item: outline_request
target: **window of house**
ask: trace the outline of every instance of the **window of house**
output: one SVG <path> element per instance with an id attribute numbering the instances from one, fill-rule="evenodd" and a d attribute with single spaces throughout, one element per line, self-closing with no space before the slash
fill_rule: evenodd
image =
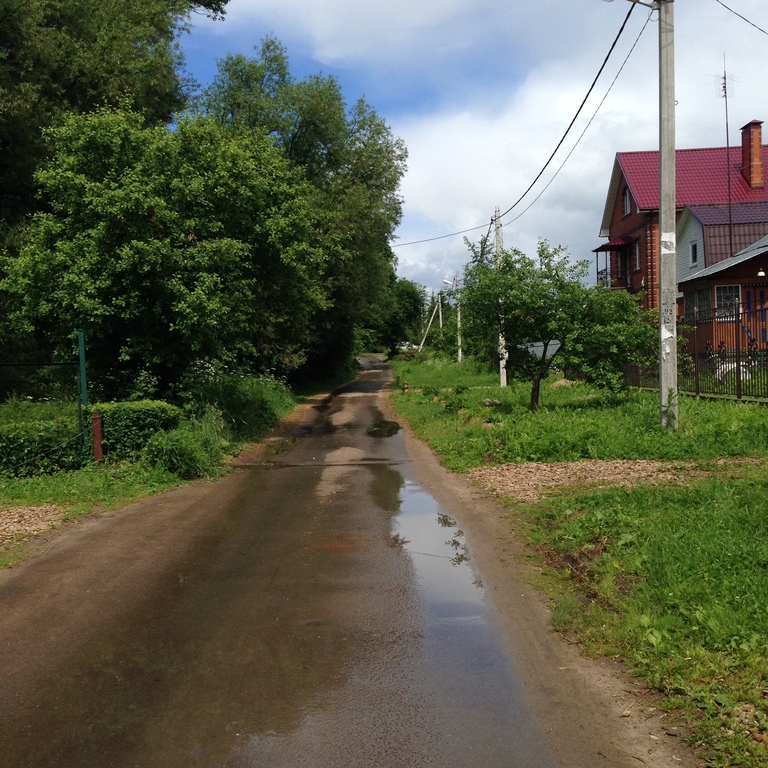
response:
<path id="1" fill-rule="evenodd" d="M 696 294 L 694 291 L 684 292 L 684 320 L 686 323 L 693 324 L 695 315 L 694 311 L 696 304 Z"/>
<path id="2" fill-rule="evenodd" d="M 635 271 L 640 271 L 641 267 L 641 253 L 640 240 L 636 240 L 634 243 L 634 267 Z"/>
<path id="3" fill-rule="evenodd" d="M 631 194 L 628 186 L 625 185 L 623 193 L 623 215 L 626 216 L 631 213 Z"/>
<path id="4" fill-rule="evenodd" d="M 616 279 L 618 280 L 625 281 L 628 286 L 629 284 L 628 254 L 623 250 L 618 252 L 617 253 L 617 272 Z"/>
<path id="5" fill-rule="evenodd" d="M 715 311 L 718 318 L 734 317 L 738 300 L 740 296 L 740 285 L 722 285 L 720 286 L 715 286 Z"/>
<path id="6" fill-rule="evenodd" d="M 694 267 L 698 266 L 698 243 L 693 241 L 690 245 L 690 266 Z"/>
<path id="7" fill-rule="evenodd" d="M 704 288 L 696 290 L 696 306 L 698 310 L 698 317 L 707 320 L 711 320 L 711 290 L 708 288 Z"/>

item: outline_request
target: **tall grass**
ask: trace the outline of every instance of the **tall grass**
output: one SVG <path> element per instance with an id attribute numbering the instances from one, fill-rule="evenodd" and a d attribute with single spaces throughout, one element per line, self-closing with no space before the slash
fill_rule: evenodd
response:
<path id="1" fill-rule="evenodd" d="M 230 447 L 224 421 L 220 412 L 209 405 L 200 416 L 185 420 L 177 427 L 169 431 L 160 431 L 151 437 L 142 453 L 142 461 L 185 480 L 210 476 L 217 474 L 222 458 Z"/>
<path id="2" fill-rule="evenodd" d="M 211 405 L 219 410 L 230 433 L 235 440 L 248 440 L 260 436 L 293 408 L 296 401 L 290 389 L 281 381 L 269 376 L 252 376 L 236 373 L 211 372 L 188 377 L 185 383 L 186 390 L 183 394 L 183 399 L 196 414 L 203 414 Z"/>
<path id="3" fill-rule="evenodd" d="M 439 388 L 462 386 L 469 387 L 498 385 L 499 379 L 498 374 L 488 370 L 487 366 L 472 358 L 465 358 L 460 364 L 440 353 L 424 352 L 415 354 L 410 352 L 399 356 L 392 361 L 394 375 L 401 384 L 407 382 L 410 388 L 422 388 L 426 387 Z"/>
<path id="4" fill-rule="evenodd" d="M 573 461 L 583 459 L 647 459 L 676 460 L 768 455 L 768 410 L 759 405 L 724 401 L 714 402 L 680 397 L 679 431 L 673 432 L 660 427 L 658 397 L 651 393 L 632 391 L 622 395 L 608 395 L 582 383 L 567 387 L 552 386 L 552 382 L 543 388 L 541 409 L 533 414 L 527 408 L 528 386 L 516 383 L 507 388 L 437 392 L 430 388 L 417 392 L 395 392 L 392 396 L 393 405 L 412 425 L 419 436 L 434 445 L 449 468 L 463 469 L 489 463 Z"/>
<path id="5" fill-rule="evenodd" d="M 73 401 L 52 401 L 48 402 L 34 401 L 25 398 L 11 397 L 5 402 L 0 404 L 0 424 L 14 424 L 32 422 L 59 421 L 59 420 L 76 421 L 78 414 L 78 404 Z"/>

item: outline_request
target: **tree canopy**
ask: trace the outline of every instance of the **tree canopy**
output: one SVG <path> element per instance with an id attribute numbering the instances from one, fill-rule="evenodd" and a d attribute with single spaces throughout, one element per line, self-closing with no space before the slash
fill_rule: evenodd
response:
<path id="1" fill-rule="evenodd" d="M 186 104 L 187 93 L 182 56 L 176 41 L 192 12 L 203 12 L 214 17 L 222 17 L 228 0 L 0 0 L 0 227 L 14 225 L 20 216 L 36 208 L 33 176 L 46 151 L 41 131 L 60 122 L 70 112 L 85 113 L 99 106 L 124 104 L 143 114 L 149 123 L 163 123 Z"/>
<path id="2" fill-rule="evenodd" d="M 128 101 L 63 112 L 41 133 L 44 143 L 34 180 L 40 208 L 17 232 L 15 247 L 6 249 L 0 274 L 5 310 L 16 331 L 27 333 L 48 349 L 65 347 L 76 328 L 86 329 L 93 379 L 112 397 L 131 391 L 133 381 L 151 382 L 151 395 L 171 392 L 186 372 L 202 365 L 228 365 L 253 371 L 330 373 L 349 362 L 360 327 L 370 329 L 379 345 L 414 319 L 406 298 L 410 290 L 397 281 L 390 241 L 401 216 L 400 181 L 405 169 L 405 148 L 375 111 L 362 100 L 348 108 L 334 79 L 315 76 L 297 82 L 290 74 L 285 50 L 270 38 L 263 43 L 259 59 L 229 57 L 199 103 L 168 126 Z"/>
<path id="3" fill-rule="evenodd" d="M 333 368 L 351 353 L 356 327 L 382 327 L 381 321 L 391 309 L 388 287 L 394 278 L 396 261 L 390 243 L 402 216 L 402 200 L 399 193 L 399 183 L 406 169 L 407 151 L 402 141 L 393 136 L 387 123 L 361 98 L 348 108 L 336 79 L 316 74 L 300 82 L 291 75 L 286 49 L 274 38 L 266 37 L 251 58 L 231 54 L 219 63 L 219 73 L 197 102 L 197 111 L 239 134 L 251 131 L 264 132 L 292 165 L 299 169 L 318 192 L 318 201 L 344 257 L 330 264 L 328 278 L 332 298 L 320 322 L 326 327 L 308 359 L 313 368 Z"/>
<path id="4" fill-rule="evenodd" d="M 508 375 L 531 381 L 530 410 L 538 409 L 541 383 L 554 365 L 577 372 L 592 382 L 608 387 L 620 387 L 623 382 L 623 367 L 630 362 L 641 362 L 652 352 L 655 341 L 655 328 L 643 316 L 635 298 L 626 292 L 608 290 L 601 286 L 586 287 L 583 282 L 589 265 L 585 262 L 571 263 L 565 250 L 541 241 L 534 259 L 516 250 L 505 251 L 498 257 L 487 257 L 483 248 L 473 248 L 474 259 L 466 268 L 461 296 L 465 338 L 475 353 L 497 365 L 500 358 L 499 337 L 503 336 L 508 357 Z"/>

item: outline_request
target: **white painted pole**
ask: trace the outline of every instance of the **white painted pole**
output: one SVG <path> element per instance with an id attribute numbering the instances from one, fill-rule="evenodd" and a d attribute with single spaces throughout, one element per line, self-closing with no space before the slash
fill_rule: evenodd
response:
<path id="1" fill-rule="evenodd" d="M 507 366 L 508 354 L 506 348 L 505 338 L 502 330 L 499 335 L 498 351 L 499 357 L 499 363 L 500 385 L 502 388 L 507 386 Z M 497 269 L 501 265 L 503 246 L 503 239 L 502 228 L 500 218 L 500 210 L 497 206 L 495 210 L 494 223 L 495 221 L 495 243 L 496 263 Z"/>

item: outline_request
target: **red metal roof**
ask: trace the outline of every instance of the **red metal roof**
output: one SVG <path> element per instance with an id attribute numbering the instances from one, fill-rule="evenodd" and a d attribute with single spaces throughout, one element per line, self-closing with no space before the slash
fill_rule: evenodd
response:
<path id="1" fill-rule="evenodd" d="M 741 173 L 741 147 L 713 148 L 676 150 L 676 207 L 695 204 L 714 203 L 726 203 L 729 199 L 728 169 L 730 173 L 730 195 L 733 202 L 768 201 L 768 187 L 751 189 Z M 638 208 L 642 210 L 657 209 L 659 192 L 659 168 L 658 151 L 618 152 L 616 157 Z M 763 166 L 768 168 L 768 145 L 762 145 Z"/>
<path id="2" fill-rule="evenodd" d="M 593 249 L 593 253 L 606 252 L 619 249 L 630 245 L 634 242 L 632 237 L 628 236 L 624 236 L 615 239 L 603 244 L 597 248 Z"/>
<path id="3" fill-rule="evenodd" d="M 696 205 L 690 205 L 689 210 L 703 226 L 711 226 L 731 224 L 741 224 L 768 223 L 768 200 L 752 202 L 744 202 L 731 205 L 723 203 Z"/>

